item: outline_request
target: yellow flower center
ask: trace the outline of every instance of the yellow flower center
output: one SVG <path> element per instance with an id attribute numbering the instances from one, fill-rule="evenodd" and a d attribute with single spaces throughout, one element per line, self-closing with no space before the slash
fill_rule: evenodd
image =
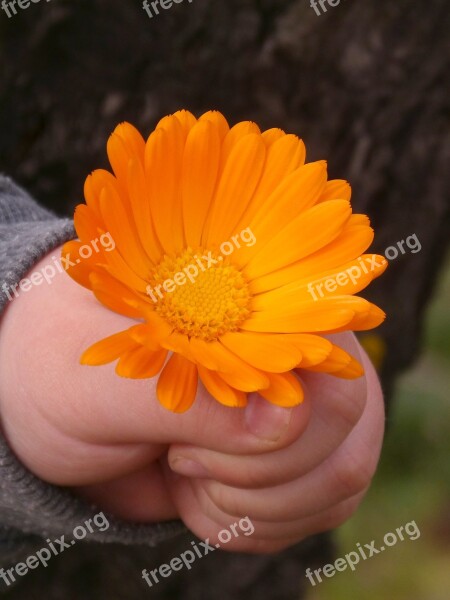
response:
<path id="1" fill-rule="evenodd" d="M 249 314 L 250 294 L 247 283 L 242 274 L 236 267 L 223 260 L 223 256 L 209 251 L 200 250 L 194 251 L 190 247 L 180 255 L 174 258 L 166 256 L 151 274 L 148 292 L 157 313 L 172 325 L 176 331 L 187 336 L 200 338 L 210 342 L 229 331 L 236 331 Z"/>

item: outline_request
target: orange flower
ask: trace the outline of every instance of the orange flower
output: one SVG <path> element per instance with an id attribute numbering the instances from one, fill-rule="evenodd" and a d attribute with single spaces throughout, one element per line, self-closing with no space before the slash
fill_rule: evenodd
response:
<path id="1" fill-rule="evenodd" d="M 358 378 L 364 371 L 354 358 L 319 334 L 370 329 L 381 324 L 385 315 L 378 307 L 355 295 L 387 268 L 384 257 L 362 254 L 372 242 L 373 232 L 366 216 L 351 213 L 349 184 L 341 179 L 328 181 L 325 161 L 305 164 L 305 147 L 301 140 L 276 128 L 261 132 L 256 124 L 244 121 L 230 128 L 222 114 L 208 111 L 198 119 L 185 110 L 163 118 L 146 141 L 130 123 L 120 124 L 108 140 L 107 152 L 114 173 L 97 169 L 85 180 L 86 205 L 77 206 L 74 221 L 79 240 L 66 243 L 62 255 L 80 258 L 80 263 L 67 271 L 78 283 L 90 289 L 104 306 L 136 321 L 135 325 L 98 342 L 83 353 L 82 364 L 101 365 L 117 360 L 116 373 L 127 378 L 150 378 L 159 374 L 157 392 L 160 402 L 171 411 L 183 412 L 193 404 L 199 378 L 213 397 L 227 406 L 244 407 L 248 392 L 256 391 L 269 401 L 287 407 L 303 402 L 301 382 L 291 372 L 294 368 L 326 372 L 339 377 Z M 99 247 L 99 252 L 84 260 L 79 248 L 104 234 L 113 237 L 115 249 Z"/>

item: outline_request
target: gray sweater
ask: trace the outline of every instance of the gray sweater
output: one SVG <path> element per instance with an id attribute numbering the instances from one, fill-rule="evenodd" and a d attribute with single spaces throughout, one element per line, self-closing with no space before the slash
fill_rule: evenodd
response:
<path id="1" fill-rule="evenodd" d="M 275 556 L 254 556 L 217 552 L 198 561 L 194 568 L 178 573 L 150 588 L 142 579 L 142 569 L 154 569 L 190 548 L 194 538 L 179 521 L 143 525 L 120 521 L 107 515 L 109 526 L 105 531 L 94 530 L 86 539 L 50 558 L 46 568 L 40 565 L 19 577 L 16 572 L 0 575 L 0 595 L 7 591 L 9 598 L 32 600 L 44 597 L 57 600 L 98 598 L 103 597 L 128 600 L 145 597 L 194 600 L 269 599 L 298 599 L 304 572 L 304 556 L 308 558 L 307 565 L 312 565 L 315 556 L 319 555 L 319 565 L 327 558 L 325 537 L 319 536 Z M 72 540 L 75 529 L 100 512 L 99 508 L 83 502 L 67 489 L 48 484 L 37 478 L 21 464 L 0 434 L 0 568 L 7 570 L 58 539 Z M 9 301 L 6 291 L 23 278 L 36 262 L 62 243 L 75 237 L 72 220 L 59 218 L 40 206 L 23 190 L 6 177 L 0 175 L 0 309 L 4 311 Z M 55 541 L 54 547 L 61 548 Z"/>
<path id="2" fill-rule="evenodd" d="M 97 509 L 82 502 L 64 489 L 46 483 L 33 476 L 18 460 L 0 435 L 0 556 L 3 567 L 7 561 L 16 560 L 38 542 L 42 546 L 42 539 L 71 533 L 74 528 L 98 513 Z M 20 281 L 37 261 L 62 243 L 75 237 L 72 220 L 58 218 L 34 202 L 27 193 L 6 177 L 0 175 L 0 293 L 0 311 L 4 310 L 9 301 L 7 294 L 10 287 Z M 155 545 L 164 539 L 170 538 L 184 529 L 181 523 L 177 522 L 140 526 L 109 519 L 110 525 L 107 531 L 91 533 L 90 539 L 108 543 L 114 542 Z"/>

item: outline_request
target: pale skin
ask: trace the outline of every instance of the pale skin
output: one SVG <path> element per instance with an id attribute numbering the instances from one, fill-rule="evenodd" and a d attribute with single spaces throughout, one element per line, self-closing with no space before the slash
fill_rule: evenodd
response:
<path id="1" fill-rule="evenodd" d="M 224 550 L 259 553 L 280 551 L 308 536 L 339 526 L 355 512 L 370 484 L 378 462 L 384 430 L 384 406 L 380 385 L 374 368 L 351 332 L 329 337 L 363 362 L 366 375 L 356 380 L 343 380 L 328 375 L 304 372 L 301 378 L 307 391 L 304 404 L 290 410 L 271 405 L 255 394 L 246 410 L 223 407 L 200 386 L 194 406 L 184 414 L 173 414 L 160 406 L 155 396 L 156 379 L 133 380 L 117 377 L 113 365 L 90 367 L 79 365 L 81 352 L 93 343 L 134 323 L 104 308 L 89 291 L 76 284 L 65 274 L 58 273 L 50 286 L 44 282 L 11 301 L 0 324 L 0 411 L 4 435 L 17 456 L 34 474 L 48 482 L 66 486 L 104 510 L 124 519 L 149 522 L 180 518 L 197 537 L 215 543 L 219 532 L 247 515 L 256 529 L 251 536 L 233 537 Z M 51 263 L 50 255 L 33 268 L 33 272 Z"/>

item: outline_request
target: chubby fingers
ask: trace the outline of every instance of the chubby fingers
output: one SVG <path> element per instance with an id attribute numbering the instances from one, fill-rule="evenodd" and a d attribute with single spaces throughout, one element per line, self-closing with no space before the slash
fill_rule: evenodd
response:
<path id="1" fill-rule="evenodd" d="M 302 378 L 306 397 L 311 407 L 311 418 L 304 433 L 296 438 L 291 445 L 265 454 L 241 456 L 238 461 L 235 455 L 200 448 L 195 445 L 172 444 L 169 451 L 169 463 L 172 469 L 180 474 L 197 478 L 211 478 L 231 486 L 249 488 L 265 487 L 291 481 L 307 473 L 327 458 L 344 440 L 359 420 L 366 406 L 367 384 L 365 377 L 355 381 L 340 380 L 316 373 L 309 373 Z"/>
<path id="2" fill-rule="evenodd" d="M 198 498 L 197 494 L 190 492 L 186 489 L 185 505 L 190 507 L 181 517 L 188 528 L 192 531 L 201 539 L 209 538 L 212 544 L 220 543 L 219 531 L 229 530 L 234 533 L 224 549 L 234 551 L 263 553 L 278 551 L 296 543 L 309 536 L 338 527 L 351 517 L 363 499 L 365 490 L 329 508 L 306 517 L 280 522 L 273 522 L 261 521 L 247 514 L 236 516 L 225 513 L 215 505 L 211 504 L 207 513 L 199 509 Z M 242 533 L 237 526 L 237 532 L 233 531 L 233 525 L 239 524 L 243 519 L 251 524 L 251 529 Z"/>
<path id="3" fill-rule="evenodd" d="M 367 372 L 364 377 L 353 380 L 340 379 L 321 374 L 302 371 L 302 382 L 305 389 L 305 396 L 311 407 L 311 418 L 304 433 L 290 445 L 263 455 L 243 456 L 237 462 L 234 455 L 200 448 L 196 445 L 172 444 L 169 453 L 169 462 L 173 470 L 181 474 L 192 477 L 209 477 L 231 486 L 248 488 L 272 486 L 293 480 L 310 471 L 328 457 L 344 440 L 359 420 L 366 406 L 368 387 Z M 333 342 L 338 344 L 360 360 L 365 361 L 362 349 L 353 334 L 345 333 L 331 336 Z M 369 373 L 374 369 L 369 361 L 366 366 Z"/>
<path id="4" fill-rule="evenodd" d="M 116 517 L 130 521 L 139 522 L 156 522 L 174 519 L 178 517 L 177 511 L 171 499 L 167 485 L 163 475 L 160 462 L 156 461 L 144 468 L 107 482 L 90 484 L 85 486 L 78 486 L 75 491 L 85 499 L 95 504 Z"/>
<path id="5" fill-rule="evenodd" d="M 231 454 L 255 454 L 272 451 L 290 445 L 305 428 L 309 419 L 308 401 L 292 409 L 277 407 L 255 397 L 245 409 L 232 409 L 220 405 L 200 384 L 194 406 L 184 414 L 173 414 L 160 405 L 156 396 L 157 378 L 140 380 L 122 378 L 115 374 L 113 364 L 97 367 L 79 365 L 81 353 L 93 343 L 116 332 L 129 328 L 136 322 L 105 309 L 90 293 L 67 277 L 57 277 L 51 286 L 41 286 L 18 298 L 11 306 L 10 315 L 1 334 L 15 346 L 15 352 L 27 366 L 27 376 L 20 391 L 20 399 L 11 394 L 5 410 L 16 424 L 45 422 L 64 437 L 95 445 L 116 445 L 153 444 L 157 446 L 175 443 L 194 444 L 204 448 Z M 46 384 L 45 401 L 37 382 L 42 381 L 42 365 L 51 365 L 51 376 Z M 20 323 L 31 334 L 18 337 L 11 323 Z M 35 314 L 44 314 L 52 307 L 51 318 L 36 322 Z M 43 339 L 52 340 L 52 344 L 40 345 L 40 353 L 35 352 L 36 342 Z M 47 256 L 36 268 L 41 268 L 50 260 Z M 21 381 L 20 373 L 14 373 L 14 377 Z"/>
<path id="6" fill-rule="evenodd" d="M 361 417 L 342 443 L 324 460 L 312 470 L 289 482 L 257 489 L 245 489 L 245 482 L 240 482 L 240 488 L 227 485 L 214 478 L 215 474 L 211 472 L 209 479 L 191 479 L 176 475 L 172 481 L 174 501 L 184 521 L 201 537 L 211 530 L 213 521 L 217 527 L 226 527 L 231 520 L 247 515 L 259 528 L 261 539 L 270 542 L 270 548 L 277 541 L 282 544 L 287 541 L 292 544 L 292 535 L 296 539 L 330 528 L 349 517 L 356 508 L 369 485 L 378 461 L 384 429 L 384 409 L 381 391 L 377 377 L 368 359 L 364 356 L 368 389 L 366 407 Z M 273 480 L 270 464 L 266 472 L 268 482 Z M 293 444 L 287 451 L 295 449 Z M 268 459 L 266 454 L 261 460 Z"/>

